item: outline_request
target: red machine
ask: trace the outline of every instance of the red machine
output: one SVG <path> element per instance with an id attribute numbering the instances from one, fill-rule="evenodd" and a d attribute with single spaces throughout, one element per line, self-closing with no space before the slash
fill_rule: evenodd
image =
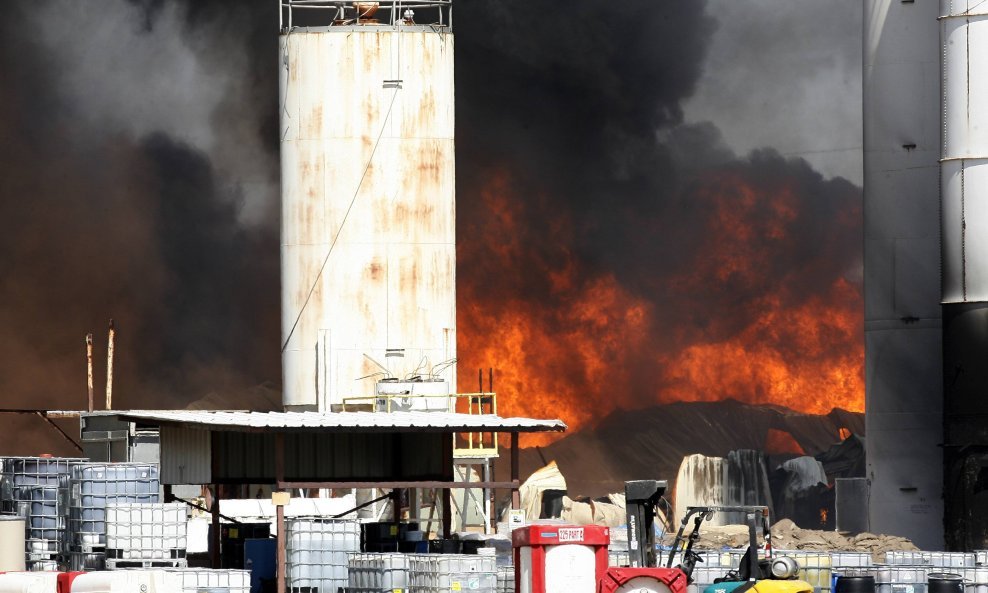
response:
<path id="1" fill-rule="evenodd" d="M 686 593 L 688 583 L 685 573 L 678 569 L 660 568 L 625 568 L 613 567 L 608 569 L 604 577 L 599 584 L 599 593 L 623 593 L 627 592 L 642 593 Z"/>
<path id="2" fill-rule="evenodd" d="M 687 572 L 681 567 L 656 567 L 657 563 L 655 548 L 654 523 L 656 507 L 667 486 L 666 481 L 646 480 L 625 482 L 625 493 L 627 517 L 630 567 L 610 567 L 599 581 L 598 593 L 685 593 L 689 582 Z M 692 573 L 692 564 L 688 570 Z M 688 551 L 686 557 L 691 557 Z"/>
<path id="3" fill-rule="evenodd" d="M 610 539 L 609 528 L 600 526 L 546 525 L 529 525 L 514 530 L 512 534 L 516 572 L 515 589 L 518 593 L 595 593 L 600 582 L 608 568 L 608 546 Z"/>

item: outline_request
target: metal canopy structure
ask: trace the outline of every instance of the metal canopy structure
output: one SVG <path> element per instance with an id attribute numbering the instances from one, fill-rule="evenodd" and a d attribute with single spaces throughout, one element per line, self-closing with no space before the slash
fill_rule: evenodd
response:
<path id="1" fill-rule="evenodd" d="M 563 432 L 567 427 L 562 421 L 437 412 L 286 412 L 122 410 L 82 414 L 84 423 L 99 418 L 160 428 L 161 483 L 165 485 L 240 484 L 271 484 L 280 489 L 305 488 L 518 488 L 518 434 L 528 432 Z M 454 452 L 458 441 L 477 433 L 511 433 L 511 480 L 456 482 L 453 477 Z"/>
<path id="2" fill-rule="evenodd" d="M 530 432 L 561 432 L 566 430 L 566 424 L 560 420 L 544 420 L 524 418 L 504 418 L 495 415 L 431 412 L 394 412 L 390 413 L 368 412 L 268 412 L 233 411 L 146 411 L 133 410 L 95 412 L 86 415 L 99 416 L 115 416 L 121 420 L 159 425 L 177 425 L 214 431 L 251 432 L 323 432 L 329 430 L 339 433 L 407 432 L 412 433 L 503 432 L 513 433 Z"/>
<path id="3" fill-rule="evenodd" d="M 389 489 L 396 504 L 404 489 L 442 489 L 442 532 L 447 538 L 451 530 L 451 488 L 511 489 L 513 508 L 519 508 L 519 434 L 527 432 L 562 432 L 568 427 L 560 420 L 504 418 L 495 415 L 434 412 L 294 412 L 109 410 L 81 414 L 82 422 L 110 420 L 160 428 L 161 479 L 169 499 L 172 485 L 186 484 L 213 485 L 213 538 L 211 545 L 214 567 L 219 564 L 219 484 L 273 484 L 278 490 L 307 489 Z M 455 481 L 454 452 L 458 440 L 471 433 L 510 433 L 511 475 L 508 481 Z M 279 574 L 285 575 L 284 502 L 277 502 Z M 278 588 L 284 590 L 282 578 Z"/>

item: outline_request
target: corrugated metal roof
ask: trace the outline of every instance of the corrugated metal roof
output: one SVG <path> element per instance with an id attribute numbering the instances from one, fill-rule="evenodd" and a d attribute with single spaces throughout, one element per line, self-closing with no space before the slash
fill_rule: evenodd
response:
<path id="1" fill-rule="evenodd" d="M 154 410 L 98 411 L 91 414 L 116 416 L 122 420 L 159 424 L 183 425 L 190 428 L 200 427 L 204 429 L 236 431 L 265 431 L 276 432 L 280 429 L 292 431 L 377 432 L 393 431 L 417 432 L 562 432 L 568 427 L 560 420 L 547 420 L 523 418 L 503 418 L 499 416 L 433 412 L 397 412 L 389 413 L 367 412 L 264 412 L 230 411 Z"/>

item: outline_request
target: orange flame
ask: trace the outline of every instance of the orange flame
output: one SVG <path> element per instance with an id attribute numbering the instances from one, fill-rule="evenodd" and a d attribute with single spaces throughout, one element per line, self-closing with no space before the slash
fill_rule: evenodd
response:
<path id="1" fill-rule="evenodd" d="M 826 413 L 835 407 L 863 411 L 863 320 L 860 288 L 842 277 L 833 280 L 825 291 L 798 297 L 797 275 L 778 278 L 778 290 L 758 292 L 744 303 L 744 320 L 730 319 L 730 331 L 720 331 L 717 309 L 704 312 L 718 331 L 692 327 L 656 327 L 660 321 L 655 302 L 626 288 L 613 273 L 593 271 L 569 250 L 575 230 L 563 212 L 536 229 L 552 238 L 553 253 L 534 253 L 525 240 L 534 215 L 522 201 L 512 199 L 512 180 L 507 174 L 495 175 L 480 194 L 484 215 L 466 222 L 459 243 L 461 265 L 471 269 L 461 276 L 458 311 L 460 390 L 475 390 L 473 369 L 493 367 L 500 414 L 564 419 L 572 430 L 591 425 L 617 407 L 634 408 L 669 402 L 733 399 L 756 404 L 775 404 L 803 412 Z M 663 279 L 670 291 L 689 306 L 693 295 L 712 294 L 730 301 L 733 288 L 764 286 L 772 250 L 785 250 L 801 207 L 799 193 L 785 186 L 768 193 L 754 189 L 737 175 L 724 174 L 705 185 L 699 200 L 709 208 L 703 232 L 717 240 L 704 243 L 685 271 Z M 549 442 L 556 436 L 526 437 L 525 445 Z M 849 213 L 843 224 L 860 224 L 859 214 Z M 535 284 L 542 297 L 534 303 L 529 290 Z"/>
<path id="2" fill-rule="evenodd" d="M 786 454 L 805 455 L 805 451 L 794 438 L 791 433 L 778 429 L 769 429 L 766 435 L 766 439 L 763 448 L 764 452 L 771 454 Z"/>

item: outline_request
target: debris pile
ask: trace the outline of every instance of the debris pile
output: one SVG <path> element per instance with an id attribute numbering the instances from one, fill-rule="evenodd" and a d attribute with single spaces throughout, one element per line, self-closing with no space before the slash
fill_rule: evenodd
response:
<path id="1" fill-rule="evenodd" d="M 828 531 L 801 529 L 792 520 L 784 519 L 771 526 L 772 546 L 778 550 L 841 551 L 870 552 L 876 561 L 881 561 L 885 552 L 895 550 L 919 550 L 910 540 L 897 536 L 862 533 L 855 535 L 844 535 L 835 531 Z M 745 548 L 748 544 L 748 531 L 745 525 L 711 526 L 703 525 L 695 548 L 703 549 Z M 663 538 L 663 544 L 671 546 L 675 533 L 667 533 Z"/>

